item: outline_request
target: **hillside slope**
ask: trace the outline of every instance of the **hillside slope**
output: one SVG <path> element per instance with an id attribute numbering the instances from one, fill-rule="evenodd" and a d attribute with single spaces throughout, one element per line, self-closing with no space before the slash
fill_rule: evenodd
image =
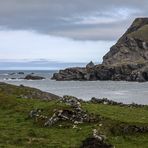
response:
<path id="1" fill-rule="evenodd" d="M 125 33 L 118 41 L 115 45 L 111 47 L 110 51 L 103 57 L 103 64 L 106 65 L 121 64 L 126 63 L 130 64 L 131 63 L 137 64 L 141 63 L 145 63 L 148 62 L 148 18 L 137 18 Z"/>

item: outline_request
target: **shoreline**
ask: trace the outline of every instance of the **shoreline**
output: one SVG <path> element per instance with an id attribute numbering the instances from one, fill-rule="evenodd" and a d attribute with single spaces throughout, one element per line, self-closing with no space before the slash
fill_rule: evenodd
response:
<path id="1" fill-rule="evenodd" d="M 148 104 L 139 104 L 134 102 L 132 103 L 124 103 L 120 101 L 118 102 L 119 101 L 115 101 L 111 99 L 104 97 L 100 98 L 92 97 L 88 100 L 86 100 L 86 99 L 73 96 L 65 94 L 66 95 L 60 96 L 58 97 L 61 98 L 62 98 L 66 96 L 69 98 L 75 98 L 81 102 L 90 103 L 100 104 L 117 105 L 121 106 L 134 107 L 141 107 L 148 106 Z M 39 89 L 35 87 L 22 85 L 23 84 L 17 85 L 13 84 L 4 82 L 0 82 L 1 85 L 1 83 L 4 84 L 14 86 L 27 88 L 36 89 L 44 93 L 47 93 L 52 94 L 56 96 L 59 96 L 56 94 L 50 93 L 50 92 Z"/>

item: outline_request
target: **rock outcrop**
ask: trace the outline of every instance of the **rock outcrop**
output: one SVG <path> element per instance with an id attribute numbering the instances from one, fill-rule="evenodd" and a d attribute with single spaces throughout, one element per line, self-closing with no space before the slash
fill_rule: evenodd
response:
<path id="1" fill-rule="evenodd" d="M 93 68 L 95 65 L 92 61 L 86 65 L 86 68 Z"/>
<path id="2" fill-rule="evenodd" d="M 44 77 L 31 75 L 30 74 L 28 75 L 23 79 L 30 80 L 41 80 L 46 79 Z"/>
<path id="3" fill-rule="evenodd" d="M 148 18 L 137 18 L 125 33 L 118 41 L 115 45 L 111 47 L 110 51 L 103 57 L 103 61 L 102 64 L 96 65 L 94 65 L 92 61 L 83 68 L 78 67 L 74 68 L 68 68 L 64 70 L 60 70 L 59 73 L 55 73 L 52 78 L 52 79 L 61 80 L 115 80 L 120 81 L 118 80 L 134 81 L 143 82 L 148 81 Z"/>
<path id="4" fill-rule="evenodd" d="M 118 41 L 115 45 L 111 47 L 110 51 L 103 57 L 103 64 L 106 65 L 115 65 L 119 64 L 120 65 L 126 63 L 124 64 L 132 63 L 136 64 L 148 62 L 147 59 L 148 61 L 148 18 L 137 18 L 125 33 Z"/>

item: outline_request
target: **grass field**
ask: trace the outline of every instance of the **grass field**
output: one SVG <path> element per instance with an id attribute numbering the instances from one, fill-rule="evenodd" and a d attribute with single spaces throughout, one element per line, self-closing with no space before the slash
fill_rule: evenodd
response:
<path id="1" fill-rule="evenodd" d="M 83 109 L 87 110 L 89 113 L 93 113 L 96 115 L 100 115 L 104 118 L 100 121 L 95 123 L 86 123 L 80 124 L 78 129 L 72 129 L 72 123 L 68 122 L 57 123 L 57 124 L 51 127 L 44 127 L 39 124 L 35 123 L 33 120 L 28 118 L 28 114 L 32 109 L 39 108 L 43 109 L 45 114 L 49 116 L 53 114 L 53 109 L 64 109 L 70 107 L 56 100 L 52 101 L 45 101 L 32 99 L 28 99 L 18 98 L 16 94 L 10 93 L 6 93 L 1 87 L 0 92 L 0 148 L 73 148 L 77 148 L 81 145 L 82 141 L 92 134 L 92 130 L 95 128 L 99 130 L 101 134 L 105 134 L 107 137 L 107 142 L 111 143 L 117 148 L 148 148 L 148 133 L 143 134 L 137 133 L 132 133 L 126 134 L 120 133 L 118 126 L 122 124 L 125 125 L 137 125 L 148 126 L 148 106 L 136 108 L 115 106 L 99 104 L 85 103 L 82 104 Z M 14 91 L 19 92 L 19 87 L 14 87 Z M 114 128 L 116 132 L 112 133 L 111 129 Z M 62 127 L 59 127 L 59 123 L 63 125 Z"/>

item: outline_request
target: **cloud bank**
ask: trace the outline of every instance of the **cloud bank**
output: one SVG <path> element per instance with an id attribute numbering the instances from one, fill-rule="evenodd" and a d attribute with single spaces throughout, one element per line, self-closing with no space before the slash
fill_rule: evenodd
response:
<path id="1" fill-rule="evenodd" d="M 116 40 L 124 31 L 131 23 L 135 17 L 142 17 L 147 16 L 148 12 L 148 1 L 144 0 L 138 1 L 140 0 L 105 0 L 101 1 L 97 0 L 83 0 L 85 1 L 79 0 L 0 0 L 0 26 L 2 26 L 13 29 L 20 29 L 24 30 L 24 29 L 28 30 L 29 29 L 37 31 L 41 33 L 57 36 L 66 37 L 79 40 Z"/>

